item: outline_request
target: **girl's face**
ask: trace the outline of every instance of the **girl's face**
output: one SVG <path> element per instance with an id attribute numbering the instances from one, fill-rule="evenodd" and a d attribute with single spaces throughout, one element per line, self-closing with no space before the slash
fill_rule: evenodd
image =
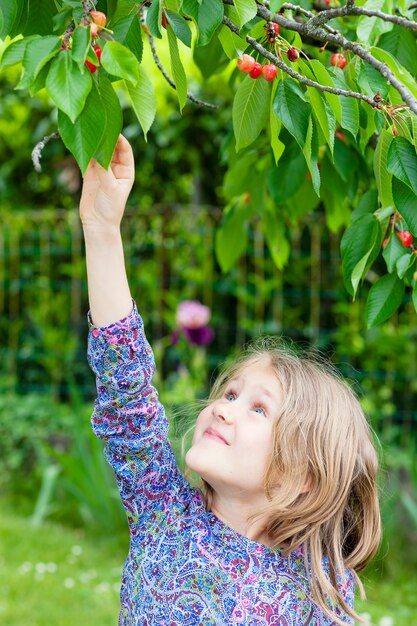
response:
<path id="1" fill-rule="evenodd" d="M 216 493 L 226 496 L 244 497 L 255 505 L 265 501 L 264 476 L 272 447 L 274 422 L 278 414 L 281 391 L 279 383 L 267 360 L 259 360 L 244 367 L 226 387 L 222 397 L 213 401 L 200 413 L 196 423 L 192 446 L 186 456 L 187 467 L 199 474 L 206 482 L 210 484 Z"/>

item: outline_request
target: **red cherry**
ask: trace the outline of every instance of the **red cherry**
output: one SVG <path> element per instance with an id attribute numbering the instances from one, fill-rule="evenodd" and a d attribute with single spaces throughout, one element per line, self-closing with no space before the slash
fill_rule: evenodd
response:
<path id="1" fill-rule="evenodd" d="M 92 10 L 94 11 L 90 11 L 90 15 L 92 18 L 95 24 L 100 27 L 105 27 L 107 20 L 106 14 L 100 11 L 98 11 Z"/>
<path id="2" fill-rule="evenodd" d="M 250 77 L 254 79 L 258 78 L 262 73 L 262 69 L 263 69 L 261 64 L 257 62 L 255 62 L 252 69 L 249 73 Z"/>
<path id="3" fill-rule="evenodd" d="M 288 58 L 290 62 L 295 62 L 299 58 L 299 54 L 298 50 L 294 47 L 292 47 L 287 50 L 287 58 Z"/>
<path id="4" fill-rule="evenodd" d="M 274 22 L 271 23 L 273 29 L 275 33 L 275 34 L 279 34 L 279 31 L 280 29 L 278 24 Z"/>
<path id="5" fill-rule="evenodd" d="M 273 64 L 267 64 L 263 66 L 262 71 L 263 77 L 268 81 L 273 81 L 277 74 L 277 67 Z"/>
<path id="6" fill-rule="evenodd" d="M 90 61 L 87 60 L 86 59 L 85 64 L 88 68 L 91 73 L 93 73 L 97 70 L 97 66 L 90 62 Z"/>
<path id="7" fill-rule="evenodd" d="M 340 53 L 337 53 L 333 54 L 330 60 L 331 65 L 338 67 L 342 69 L 346 66 L 347 61 L 344 55 Z"/>
<path id="8" fill-rule="evenodd" d="M 413 237 L 409 231 L 401 231 L 403 232 L 398 232 L 398 236 L 401 240 L 403 244 L 405 247 L 409 247 L 412 243 L 413 241 Z"/>
<path id="9" fill-rule="evenodd" d="M 167 27 L 168 21 L 166 16 L 165 11 L 162 11 L 161 22 L 162 27 L 166 29 Z"/>
<path id="10" fill-rule="evenodd" d="M 251 56 L 247 54 L 244 54 L 238 59 L 237 64 L 239 70 L 245 73 L 249 73 L 253 68 L 255 64 L 255 59 Z"/>
<path id="11" fill-rule="evenodd" d="M 97 57 L 99 62 L 100 62 L 102 53 L 102 50 L 100 46 L 96 45 L 95 47 L 94 45 L 94 51 Z"/>
<path id="12" fill-rule="evenodd" d="M 345 142 L 346 140 L 346 135 L 343 133 L 339 131 L 336 131 L 335 134 L 336 137 L 341 141 Z"/>

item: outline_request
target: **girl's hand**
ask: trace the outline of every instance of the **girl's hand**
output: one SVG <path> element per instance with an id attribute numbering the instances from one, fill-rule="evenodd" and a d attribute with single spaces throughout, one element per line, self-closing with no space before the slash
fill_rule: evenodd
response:
<path id="1" fill-rule="evenodd" d="M 109 228 L 119 227 L 124 211 L 126 203 L 134 181 L 134 161 L 132 149 L 126 138 L 120 133 L 109 169 L 105 170 L 94 158 L 89 164 L 84 177 L 80 206 L 80 216 L 84 229 Z"/>

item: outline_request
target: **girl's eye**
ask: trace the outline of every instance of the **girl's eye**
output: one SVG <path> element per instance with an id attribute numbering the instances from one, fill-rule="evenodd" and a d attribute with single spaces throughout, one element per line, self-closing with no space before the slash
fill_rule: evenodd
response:
<path id="1" fill-rule="evenodd" d="M 225 397 L 228 401 L 232 401 L 236 399 L 236 394 L 232 391 L 228 391 L 225 393 Z"/>
<path id="2" fill-rule="evenodd" d="M 265 408 L 262 406 L 256 406 L 254 410 L 261 415 L 264 415 L 262 416 L 267 417 L 267 413 Z"/>

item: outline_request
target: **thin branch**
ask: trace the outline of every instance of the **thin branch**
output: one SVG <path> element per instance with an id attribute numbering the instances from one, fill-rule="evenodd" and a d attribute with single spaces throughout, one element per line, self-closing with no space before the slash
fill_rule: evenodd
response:
<path id="1" fill-rule="evenodd" d="M 153 37 L 148 28 L 145 28 L 148 38 L 153 57 L 156 65 L 161 72 L 165 79 L 172 88 L 176 90 L 177 88 L 175 82 L 171 78 L 165 69 L 160 60 L 156 50 Z M 206 102 L 197 98 L 191 93 L 187 91 L 187 98 L 191 101 L 198 105 L 206 108 L 215 109 L 219 108 L 218 105 Z M 142 7 L 141 8 L 141 22 L 142 26 L 146 26 L 145 20 Z"/>
<path id="2" fill-rule="evenodd" d="M 364 101 L 374 108 L 381 108 L 381 105 L 377 103 L 374 99 L 361 93 L 327 86 L 323 85 L 300 74 L 287 65 L 281 60 L 260 44 L 259 44 L 257 40 L 249 36 L 246 36 L 246 41 L 251 44 L 253 48 L 266 58 L 276 65 L 287 74 L 301 83 L 315 88 L 319 90 L 340 96 L 351 97 Z M 227 17 L 223 17 L 223 22 L 228 28 L 237 34 L 239 34 L 239 29 Z"/>
<path id="3" fill-rule="evenodd" d="M 314 16 L 309 23 L 315 27 L 322 25 L 331 20 L 339 17 L 350 16 L 361 16 L 376 17 L 384 21 L 393 23 L 405 28 L 413 30 L 417 30 L 417 22 L 398 16 L 387 14 L 377 10 L 372 10 L 361 7 L 359 7 L 348 1 L 348 2 L 345 6 L 337 8 L 327 9 Z"/>
<path id="4" fill-rule="evenodd" d="M 39 142 L 36 145 L 32 151 L 31 156 L 34 168 L 39 174 L 42 170 L 40 160 L 42 156 L 42 152 L 45 147 L 50 140 L 59 138 L 60 136 L 59 132 L 57 130 L 51 134 L 45 137 Z"/>
<path id="5" fill-rule="evenodd" d="M 258 16 L 268 21 L 272 20 L 284 28 L 298 32 L 301 35 L 313 37 L 322 41 L 334 43 L 342 48 L 350 50 L 357 56 L 363 59 L 376 69 L 385 79 L 387 83 L 392 85 L 400 94 L 405 102 L 416 115 L 417 113 L 417 101 L 411 93 L 389 68 L 386 64 L 379 61 L 360 45 L 356 42 L 352 42 L 339 34 L 327 32 L 319 27 L 311 27 L 311 21 L 301 24 L 288 19 L 278 13 L 271 17 L 270 11 L 265 6 L 258 4 Z"/>

